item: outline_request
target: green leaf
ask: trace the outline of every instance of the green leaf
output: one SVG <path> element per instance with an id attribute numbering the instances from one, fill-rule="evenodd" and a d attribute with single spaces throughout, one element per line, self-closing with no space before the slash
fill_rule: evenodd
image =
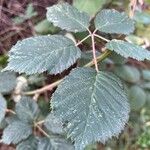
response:
<path id="1" fill-rule="evenodd" d="M 137 86 L 132 86 L 129 91 L 129 97 L 131 109 L 136 111 L 143 107 L 146 101 L 146 95 L 143 89 Z"/>
<path id="2" fill-rule="evenodd" d="M 142 75 L 144 80 L 150 81 L 150 70 L 142 70 Z"/>
<path id="3" fill-rule="evenodd" d="M 65 132 L 63 130 L 61 121 L 52 114 L 50 113 L 46 118 L 44 124 L 45 126 L 48 130 L 49 131 L 54 134 L 62 134 Z"/>
<path id="4" fill-rule="evenodd" d="M 5 99 L 0 93 L 0 123 L 1 123 L 5 116 L 6 108 L 7 108 L 7 104 Z"/>
<path id="5" fill-rule="evenodd" d="M 16 105 L 16 113 L 19 119 L 27 123 L 33 123 L 33 120 L 34 122 L 37 118 L 39 114 L 39 109 L 37 104 L 34 100 L 29 97 L 22 97 L 18 103 Z"/>
<path id="6" fill-rule="evenodd" d="M 121 65 L 123 66 L 116 66 L 114 70 L 114 73 L 123 80 L 128 82 L 131 83 L 135 83 L 139 81 L 140 79 L 140 73 L 138 69 L 134 67 L 126 65 Z"/>
<path id="7" fill-rule="evenodd" d="M 95 1 L 87 0 L 74 0 L 73 2 L 73 6 L 75 6 L 78 10 L 83 11 L 89 14 L 90 15 L 95 15 L 103 6 L 104 5 L 109 2 L 111 1 L 109 0 L 93 0 Z"/>
<path id="8" fill-rule="evenodd" d="M 150 107 L 150 92 L 148 92 L 150 91 L 146 92 L 146 106 Z"/>
<path id="9" fill-rule="evenodd" d="M 143 38 L 133 35 L 129 35 L 125 37 L 125 39 L 126 41 L 137 45 L 141 45 L 145 43 Z"/>
<path id="10" fill-rule="evenodd" d="M 150 60 L 150 52 L 147 50 L 137 45 L 130 43 L 120 40 L 115 40 L 117 39 L 113 40 L 112 40 L 106 44 L 106 48 L 112 51 L 114 51 L 122 56 L 126 58 L 130 58 L 128 57 L 141 61 L 146 60 L 144 59 Z"/>
<path id="11" fill-rule="evenodd" d="M 150 90 L 150 82 L 143 82 L 145 83 L 141 84 L 141 87 L 147 90 Z"/>
<path id="12" fill-rule="evenodd" d="M 128 116 L 129 110 L 129 106 L 126 95 L 124 91 L 124 88 L 119 78 L 117 78 L 114 74 L 110 73 L 102 72 L 101 71 L 97 73 L 94 69 L 90 68 L 77 68 L 72 71 L 69 76 L 66 77 L 58 87 L 52 97 L 52 106 L 54 115 L 58 116 L 64 123 L 68 122 L 66 129 L 68 137 L 75 141 L 75 150 L 82 150 L 87 145 L 97 141 L 104 143 L 112 136 L 116 136 L 120 133 L 128 119 L 129 115 Z"/>
<path id="13" fill-rule="evenodd" d="M 105 9 L 101 11 L 97 14 L 97 15 L 95 19 L 95 25 L 96 29 L 97 29 L 102 32 L 107 33 L 125 34 L 129 34 L 133 32 L 134 30 L 134 24 L 133 20 L 130 19 L 125 13 L 121 13 L 117 11 L 112 9 L 113 10 L 109 9 Z"/>
<path id="14" fill-rule="evenodd" d="M 20 121 L 14 121 L 14 122 L 8 125 L 9 126 L 5 128 L 3 132 L 2 138 L 2 142 L 9 145 L 9 144 L 14 143 L 12 144 L 16 144 L 25 139 L 29 137 L 32 133 L 32 127 L 25 123 Z"/>
<path id="15" fill-rule="evenodd" d="M 87 63 L 93 59 L 93 52 L 91 51 L 86 51 L 81 53 L 81 58 L 79 60 L 79 66 L 83 66 L 87 64 Z M 96 56 L 99 56 L 100 54 L 100 52 L 96 51 Z"/>
<path id="16" fill-rule="evenodd" d="M 9 93 L 10 92 L 15 88 L 16 84 L 16 78 L 15 73 L 11 72 L 0 72 L 0 92 L 6 94 L 4 93 Z"/>
<path id="17" fill-rule="evenodd" d="M 150 13 L 144 12 L 142 12 L 136 11 L 134 16 L 134 20 L 139 23 L 146 24 L 146 25 L 150 24 Z"/>
<path id="18" fill-rule="evenodd" d="M 47 33 L 53 34 L 58 32 L 60 30 L 58 28 L 53 26 L 54 25 L 46 20 L 48 19 L 45 19 L 43 20 L 34 26 L 35 31 L 39 34 L 49 34 Z"/>
<path id="19" fill-rule="evenodd" d="M 60 138 L 57 138 L 55 137 L 50 139 L 48 138 L 40 138 L 38 145 L 38 149 L 36 150 L 74 150 L 74 149 L 73 145 L 72 145 L 64 139 Z"/>
<path id="20" fill-rule="evenodd" d="M 78 11 L 75 7 L 72 6 L 67 3 L 61 3 L 63 4 L 58 4 L 51 7 L 47 8 L 47 17 L 48 21 L 52 22 L 54 25 L 59 27 L 68 31 L 75 32 L 82 32 L 87 30 L 89 26 L 90 17 L 85 13 L 83 12 Z"/>
<path id="21" fill-rule="evenodd" d="M 125 58 L 115 52 L 112 52 L 110 56 L 108 57 L 111 58 L 113 60 L 114 64 L 121 65 L 121 64 L 125 64 L 126 60 Z"/>
<path id="22" fill-rule="evenodd" d="M 29 19 L 37 15 L 37 12 L 35 11 L 34 10 L 33 4 L 31 3 L 29 3 L 26 10 L 25 14 L 25 18 L 28 19 Z"/>
<path id="23" fill-rule="evenodd" d="M 60 35 L 54 35 L 50 36 L 40 36 L 28 38 L 20 42 L 20 41 L 14 46 L 12 48 L 9 54 L 9 61 L 8 66 L 3 70 L 13 70 L 20 73 L 33 74 L 37 73 L 41 73 L 47 70 L 52 74 L 56 74 L 61 72 L 68 68 L 73 64 L 74 64 L 81 54 L 81 52 L 79 48 L 75 46 L 75 44 L 69 39 Z"/>
<path id="24" fill-rule="evenodd" d="M 33 136 L 30 136 L 27 140 L 23 141 L 17 145 L 16 150 L 37 150 L 38 140 L 39 139 Z"/>

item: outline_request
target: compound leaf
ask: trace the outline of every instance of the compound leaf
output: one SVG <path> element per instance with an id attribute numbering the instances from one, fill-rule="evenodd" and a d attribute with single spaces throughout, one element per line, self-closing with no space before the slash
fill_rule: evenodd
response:
<path id="1" fill-rule="evenodd" d="M 129 18 L 125 13 L 121 13 L 115 10 L 111 9 L 105 9 L 101 11 L 97 14 L 97 15 L 95 19 L 95 25 L 96 29 L 97 29 L 102 32 L 109 33 L 124 34 L 128 34 L 134 31 L 134 21 Z"/>
<path id="2" fill-rule="evenodd" d="M 0 124 L 1 122 L 4 118 L 7 106 L 6 101 L 2 95 L 0 93 Z"/>
<path id="3" fill-rule="evenodd" d="M 64 79 L 57 89 L 52 97 L 52 106 L 54 115 L 60 117 L 64 122 L 64 123 L 68 122 L 66 129 L 68 137 L 75 141 L 75 150 L 83 150 L 87 144 L 94 143 L 92 142 L 99 141 L 105 143 L 111 136 L 116 136 L 120 133 L 128 119 L 129 115 L 128 116 L 129 110 L 129 105 L 127 101 L 127 97 L 124 91 L 124 88 L 119 78 L 114 75 L 115 74 L 105 72 L 101 72 L 96 73 L 95 69 L 89 68 L 77 68 L 71 72 L 69 76 Z"/>
<path id="4" fill-rule="evenodd" d="M 9 93 L 10 92 L 15 88 L 16 84 L 16 78 L 15 73 L 11 72 L 0 72 L 0 92 L 6 94 L 4 93 Z"/>
<path id="5" fill-rule="evenodd" d="M 9 61 L 8 66 L 3 70 L 13 70 L 20 73 L 32 74 L 37 73 L 41 73 L 47 70 L 52 74 L 56 74 L 61 72 L 68 68 L 73 64 L 74 64 L 76 60 L 80 57 L 81 53 L 80 49 L 75 46 L 73 42 L 69 39 L 60 35 L 54 35 L 50 36 L 40 36 L 28 38 L 18 42 L 15 46 L 13 46 L 9 54 Z"/>
<path id="6" fill-rule="evenodd" d="M 5 128 L 3 132 L 2 139 L 1 141 L 4 143 L 10 145 L 8 144 L 12 144 L 10 143 L 16 144 L 25 139 L 29 137 L 32 133 L 32 127 L 25 123 L 20 121 L 14 121 L 14 122 L 8 125 L 9 126 Z"/>
<path id="7" fill-rule="evenodd" d="M 72 146 L 68 141 L 67 141 L 64 139 L 55 137 L 50 139 L 48 138 L 40 138 L 38 145 L 38 149 L 36 150 L 74 150 L 73 144 Z"/>
<path id="8" fill-rule="evenodd" d="M 37 104 L 34 100 L 29 97 L 22 97 L 20 101 L 16 104 L 16 113 L 19 119 L 27 123 L 31 123 L 36 120 L 39 114 L 39 109 Z"/>
<path id="9" fill-rule="evenodd" d="M 106 48 L 112 51 L 114 51 L 122 56 L 126 58 L 130 58 L 128 57 L 141 61 L 146 60 L 144 59 L 150 60 L 150 52 L 147 50 L 137 45 L 130 43 L 120 40 L 112 40 L 106 44 Z"/>
<path id="10" fill-rule="evenodd" d="M 79 10 L 72 6 L 67 3 L 62 3 L 64 4 L 58 4 L 51 7 L 47 8 L 47 17 L 48 21 L 52 22 L 54 25 L 59 27 L 68 31 L 75 32 L 81 32 L 86 31 L 89 26 L 90 17 L 85 13 L 83 12 L 77 11 Z"/>

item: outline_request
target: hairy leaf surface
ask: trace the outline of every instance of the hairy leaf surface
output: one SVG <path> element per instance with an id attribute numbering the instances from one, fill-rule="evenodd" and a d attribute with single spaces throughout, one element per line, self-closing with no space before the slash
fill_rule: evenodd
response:
<path id="1" fill-rule="evenodd" d="M 109 9 L 105 9 L 101 11 L 97 14 L 97 15 L 95 19 L 95 23 L 96 29 L 97 29 L 102 32 L 109 33 L 124 34 L 128 34 L 134 31 L 134 24 L 133 20 L 130 19 L 125 13 L 121 13 L 117 11 L 112 9 L 113 10 Z"/>
<path id="2" fill-rule="evenodd" d="M 62 3 L 64 4 L 58 4 L 51 7 L 47 8 L 47 17 L 48 21 L 52 22 L 54 25 L 59 27 L 68 31 L 75 32 L 81 32 L 86 31 L 89 26 L 90 17 L 85 13 L 83 12 L 77 11 L 79 10 L 72 6 L 67 3 Z"/>
<path id="3" fill-rule="evenodd" d="M 130 58 L 128 57 L 141 61 L 146 60 L 144 59 L 150 60 L 150 52 L 147 50 L 137 45 L 130 43 L 120 40 L 113 40 L 111 41 L 106 44 L 106 48 L 112 51 L 114 51 L 122 56 L 126 58 Z"/>
<path id="4" fill-rule="evenodd" d="M 15 73 L 11 72 L 0 72 L 0 92 L 6 94 L 4 93 L 8 93 L 12 91 L 16 85 L 16 78 Z"/>
<path id="5" fill-rule="evenodd" d="M 32 74 L 37 73 L 41 73 L 47 70 L 52 74 L 56 74 L 61 72 L 68 68 L 73 64 L 74 64 L 76 60 L 80 57 L 81 53 L 80 49 L 75 46 L 73 42 L 69 39 L 60 35 L 54 35 L 50 36 L 40 36 L 28 38 L 18 42 L 15 46 L 13 46 L 9 54 L 9 61 L 8 66 L 3 70 L 13 70 L 20 73 Z"/>
<path id="6" fill-rule="evenodd" d="M 16 104 L 16 113 L 19 119 L 27 123 L 32 123 L 35 119 L 36 121 L 36 119 L 39 114 L 39 109 L 37 104 L 34 100 L 29 97 L 22 97 L 20 101 Z"/>
<path id="7" fill-rule="evenodd" d="M 54 114 L 59 117 L 65 122 L 68 121 L 66 128 L 68 136 L 75 140 L 75 146 L 76 150 L 82 150 L 88 144 L 92 143 L 96 141 L 100 141 L 104 144 L 111 136 L 116 136 L 120 133 L 128 119 L 129 105 L 127 101 L 127 97 L 124 91 L 124 88 L 120 80 L 114 74 L 105 72 L 101 72 L 97 73 L 94 69 L 88 68 L 77 68 L 71 72 L 69 76 L 65 78 L 63 82 L 59 85 L 52 98 L 52 106 Z"/>
<path id="8" fill-rule="evenodd" d="M 14 143 L 12 144 L 16 144 L 25 139 L 29 137 L 32 133 L 32 127 L 25 123 L 20 121 L 14 121 L 14 122 L 8 125 L 9 126 L 5 128 L 3 132 L 2 138 L 2 142 L 9 145 L 9 144 Z"/>
<path id="9" fill-rule="evenodd" d="M 0 124 L 1 122 L 4 118 L 7 106 L 5 98 L 0 94 Z"/>

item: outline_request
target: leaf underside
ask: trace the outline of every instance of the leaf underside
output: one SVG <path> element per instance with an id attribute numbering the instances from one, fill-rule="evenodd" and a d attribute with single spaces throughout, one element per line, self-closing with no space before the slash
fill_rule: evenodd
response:
<path id="1" fill-rule="evenodd" d="M 90 17 L 85 13 L 83 12 L 77 11 L 79 10 L 72 6 L 67 3 L 62 3 L 64 4 L 58 4 L 51 7 L 47 8 L 47 14 L 46 14 L 48 21 L 52 22 L 54 25 L 59 27 L 68 31 L 75 32 L 82 32 L 87 30 L 89 26 Z"/>
<path id="2" fill-rule="evenodd" d="M 128 57 L 135 59 L 139 61 L 141 61 L 146 60 L 144 59 L 150 60 L 150 53 L 149 51 L 145 49 L 140 46 L 130 43 L 120 40 L 115 40 L 117 39 L 113 40 L 109 42 L 106 44 L 106 48 L 112 51 L 114 51 L 122 56 L 126 58 L 130 58 Z"/>
<path id="3" fill-rule="evenodd" d="M 66 128 L 67 134 L 71 139 L 75 141 L 75 150 L 84 150 L 85 146 L 91 143 L 98 141 L 104 143 L 113 136 L 118 136 L 128 119 L 129 105 L 127 101 L 127 97 L 123 89 L 124 88 L 120 80 L 114 75 L 110 73 L 102 72 L 96 73 L 94 69 L 88 68 L 77 68 L 71 72 L 69 76 L 65 78 L 63 82 L 59 85 L 52 97 L 52 103 L 53 113 L 65 122 L 68 121 Z"/>
<path id="4" fill-rule="evenodd" d="M 105 9 L 101 11 L 97 14 L 97 15 L 95 19 L 95 25 L 96 29 L 97 29 L 102 32 L 108 33 L 125 34 L 125 35 L 133 32 L 134 30 L 134 21 L 129 18 L 125 13 L 121 13 L 115 10 L 111 9 Z"/>
<path id="5" fill-rule="evenodd" d="M 53 35 L 51 36 L 40 36 L 28 38 L 18 42 L 15 46 L 13 46 L 9 54 L 9 61 L 8 66 L 3 70 L 13 70 L 20 73 L 33 74 L 37 73 L 41 73 L 45 71 L 47 71 L 52 74 L 55 74 L 60 73 L 71 66 L 71 65 L 75 63 L 78 58 L 80 57 L 81 53 L 80 49 L 74 45 L 73 41 L 67 38 L 60 35 Z"/>

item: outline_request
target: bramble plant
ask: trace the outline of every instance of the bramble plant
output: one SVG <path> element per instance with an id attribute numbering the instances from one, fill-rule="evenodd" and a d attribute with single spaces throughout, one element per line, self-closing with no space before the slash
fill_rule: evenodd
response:
<path id="1" fill-rule="evenodd" d="M 8 144 L 17 144 L 17 150 L 26 149 L 27 144 L 31 149 L 46 150 L 57 149 L 68 150 L 72 149 L 79 150 L 83 150 L 87 145 L 98 141 L 99 142 L 104 143 L 113 136 L 117 138 L 128 121 L 130 109 L 126 92 L 125 87 L 120 78 L 111 72 L 101 69 L 101 64 L 111 55 L 127 58 L 132 58 L 139 61 L 150 60 L 150 52 L 142 47 L 128 42 L 124 40 L 119 40 L 119 35 L 123 35 L 122 38 L 131 33 L 134 32 L 134 21 L 125 14 L 112 9 L 105 9 L 98 12 L 95 18 L 90 18 L 85 12 L 81 12 L 77 9 L 67 3 L 61 3 L 48 8 L 47 9 L 47 20 L 63 30 L 74 33 L 82 32 L 86 32 L 89 34 L 78 42 L 61 34 L 53 35 L 37 36 L 28 38 L 18 42 L 12 48 L 9 53 L 9 60 L 8 64 L 1 74 L 0 81 L 9 73 L 7 71 L 12 71 L 29 75 L 42 73 L 46 71 L 50 74 L 59 74 L 76 63 L 76 67 L 64 78 L 42 88 L 32 91 L 20 93 L 23 95 L 39 95 L 47 90 L 51 90 L 57 87 L 51 98 L 50 103 L 52 110 L 50 114 L 45 119 L 41 120 L 40 115 L 40 110 L 36 102 L 29 97 L 22 97 L 20 101 L 16 103 L 15 111 L 7 109 L 6 102 L 2 95 L 0 97 L 0 104 L 1 108 L 0 113 L 0 121 L 4 120 L 6 110 L 14 115 L 7 119 L 9 125 L 4 129 L 1 142 Z M 89 39 L 91 40 L 92 54 L 92 59 L 86 64 L 78 66 L 80 60 L 82 60 L 82 53 L 79 46 Z M 3 93 L 13 90 L 15 80 L 14 76 L 11 72 L 10 74 L 14 79 L 12 83 L 8 83 L 6 88 L 0 86 L 0 92 Z M 104 43 L 104 49 L 102 53 L 97 52 L 96 45 L 99 42 Z M 42 132 L 45 137 L 41 138 L 34 135 L 35 128 Z M 64 139 L 64 137 L 70 139 L 74 144 L 74 148 L 69 142 Z M 110 37 L 117 37 L 114 39 L 106 38 L 106 35 L 114 35 Z M 44 129 L 39 125 L 44 124 Z M 126 65 L 126 71 L 128 68 Z"/>

